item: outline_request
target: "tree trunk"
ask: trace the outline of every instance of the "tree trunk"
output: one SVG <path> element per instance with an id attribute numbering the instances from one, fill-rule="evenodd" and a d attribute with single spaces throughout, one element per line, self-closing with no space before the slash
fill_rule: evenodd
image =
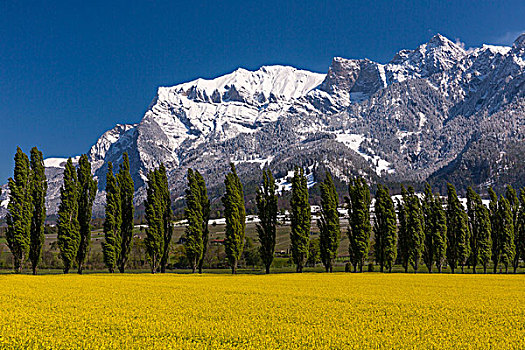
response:
<path id="1" fill-rule="evenodd" d="M 442 273 L 442 265 L 438 265 L 437 268 L 438 266 L 438 273 Z"/>
<path id="2" fill-rule="evenodd" d="M 405 265 L 404 268 L 405 273 L 408 273 L 408 265 Z"/>
<path id="3" fill-rule="evenodd" d="M 483 265 L 484 274 L 488 273 L 487 272 L 487 267 L 485 262 Z"/>
<path id="4" fill-rule="evenodd" d="M 392 271 L 392 267 L 390 264 L 388 271 L 390 274 Z"/>
<path id="5" fill-rule="evenodd" d="M 270 265 L 266 265 L 265 268 L 265 270 L 266 274 L 270 274 Z"/>
<path id="6" fill-rule="evenodd" d="M 122 263 L 118 268 L 120 273 L 124 273 L 125 271 L 125 263 Z"/>
<path id="7" fill-rule="evenodd" d="M 237 274 L 237 263 L 238 263 L 236 259 L 232 265 L 232 274 Z"/>
<path id="8" fill-rule="evenodd" d="M 461 268 L 461 272 L 464 273 L 464 266 L 462 263 Z"/>
<path id="9" fill-rule="evenodd" d="M 153 257 L 152 259 L 152 263 L 151 268 L 152 274 L 155 274 L 156 273 L 157 265 L 156 257 Z"/>
<path id="10" fill-rule="evenodd" d="M 77 271 L 78 274 L 82 274 L 83 272 L 82 268 L 80 265 Z"/>
<path id="11" fill-rule="evenodd" d="M 494 264 L 493 271 L 495 275 L 497 272 L 498 264 L 496 261 Z"/>
<path id="12" fill-rule="evenodd" d="M 382 273 L 384 270 L 383 264 L 381 262 L 380 267 L 380 272 Z"/>
<path id="13" fill-rule="evenodd" d="M 454 274 L 455 272 L 455 268 L 452 266 L 450 266 L 451 270 L 451 273 Z"/>
<path id="14" fill-rule="evenodd" d="M 428 272 L 431 273 L 432 273 L 432 265 L 428 266 Z"/>
<path id="15" fill-rule="evenodd" d="M 473 273 L 474 274 L 476 274 L 476 265 L 472 265 Z"/>
<path id="16" fill-rule="evenodd" d="M 505 274 L 509 273 L 508 272 L 508 266 L 509 265 L 505 264 Z"/>
<path id="17" fill-rule="evenodd" d="M 69 272 L 69 267 L 64 267 L 63 272 L 64 270 L 64 274 L 68 274 Z"/>
<path id="18" fill-rule="evenodd" d="M 15 257 L 14 258 L 14 271 L 16 274 L 20 274 L 22 271 L 22 265 L 21 260 Z"/>

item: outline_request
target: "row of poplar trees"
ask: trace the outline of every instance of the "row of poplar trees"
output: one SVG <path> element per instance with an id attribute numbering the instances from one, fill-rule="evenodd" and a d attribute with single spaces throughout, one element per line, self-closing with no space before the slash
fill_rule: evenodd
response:
<path id="1" fill-rule="evenodd" d="M 375 209 L 375 232 L 376 236 L 374 250 L 376 260 L 381 267 L 386 266 L 389 270 L 396 259 L 396 251 L 399 259 L 406 272 L 410 264 L 415 272 L 421 263 L 425 264 L 430 273 L 435 265 L 440 273 L 442 268 L 447 263 L 452 273 L 460 267 L 463 273 L 465 266 L 470 266 L 475 274 L 477 266 L 482 266 L 484 273 L 492 260 L 494 272 L 504 267 L 506 273 L 511 265 L 516 273 L 520 260 L 525 260 L 525 189 L 521 190 L 519 199 L 513 187 L 508 186 L 504 195 L 498 197 L 491 187 L 488 191 L 490 198 L 489 208 L 483 204 L 481 197 L 472 188 L 468 186 L 466 209 L 462 204 L 453 185 L 447 184 L 446 205 L 440 196 L 432 193 L 430 185 L 426 184 L 425 192 L 421 199 L 415 194 L 412 187 L 402 189 L 402 199 L 397 201 L 397 218 L 399 223 L 397 235 L 397 249 L 393 248 L 396 237 L 394 225 L 389 230 L 384 223 L 387 217 L 393 223 L 396 214 L 392 212 L 393 204 L 386 188 L 378 186 Z M 384 211 L 385 203 L 388 210 Z"/>
<path id="2" fill-rule="evenodd" d="M 15 156 L 14 176 L 8 180 L 8 186 L 10 191 L 8 207 L 6 236 L 7 244 L 13 256 L 15 273 L 21 273 L 26 260 L 30 260 L 33 274 L 37 274 L 37 269 L 40 259 L 44 242 L 44 227 L 46 215 L 45 199 L 47 190 L 47 183 L 42 153 L 35 147 L 31 148 L 30 159 L 18 146 Z"/>
<path id="3" fill-rule="evenodd" d="M 397 261 L 407 272 L 410 266 L 416 272 L 423 263 L 431 273 L 435 267 L 441 273 L 443 266 L 448 265 L 453 274 L 459 267 L 463 273 L 465 266 L 471 266 L 475 274 L 477 266 L 482 266 L 485 273 L 491 260 L 495 271 L 503 266 L 506 272 L 511 265 L 516 273 L 520 259 L 525 261 L 525 188 L 520 193 L 519 199 L 514 188 L 508 186 L 505 195 L 498 197 L 490 187 L 489 192 L 491 200 L 488 209 L 483 203 L 480 196 L 469 186 L 466 209 L 461 203 L 453 186 L 448 183 L 446 198 L 435 194 L 428 183 L 422 196 L 417 195 L 412 187 L 402 187 L 401 197 L 394 201 L 386 186 L 378 184 L 371 216 L 371 196 L 369 187 L 363 178 L 354 178 L 348 186 L 348 195 L 345 199 L 348 210 L 349 259 L 355 271 L 363 272 L 363 267 L 370 257 L 380 266 L 380 271 L 391 271 Z M 199 173 L 190 169 L 188 173 L 188 188 L 186 192 L 186 217 L 189 223 L 185 233 L 186 252 L 194 272 L 197 266 L 202 270 L 202 258 L 206 251 L 208 236 L 209 202 L 204 181 Z M 308 259 L 311 227 L 311 210 L 309 202 L 307 179 L 302 168 L 296 166 L 292 180 L 291 209 L 291 253 L 297 272 L 302 272 Z M 233 164 L 225 180 L 226 193 L 222 199 L 225 208 L 226 230 L 225 246 L 232 273 L 236 273 L 245 240 L 245 212 L 242 186 Z M 325 178 L 320 184 L 321 198 L 321 213 L 317 223 L 320 233 L 319 243 L 321 260 L 327 272 L 332 272 L 341 238 L 341 231 L 338 208 L 339 198 L 331 175 L 327 172 Z M 256 192 L 256 202 L 260 221 L 256 227 L 260 245 L 260 255 L 268 274 L 274 257 L 278 207 L 276 184 L 271 172 L 265 168 L 262 175 L 262 183 Z"/>
<path id="4" fill-rule="evenodd" d="M 370 214 L 371 199 L 370 190 L 364 178 L 354 178 L 348 186 L 348 194 L 345 198 L 348 210 L 349 259 L 355 270 L 362 271 L 372 247 L 374 259 L 380 266 L 381 271 L 390 271 L 397 260 L 407 272 L 410 265 L 415 272 L 423 262 L 431 273 L 434 266 L 440 271 L 446 263 L 453 273 L 458 267 L 472 266 L 474 273 L 480 264 L 486 273 L 488 264 L 492 260 L 494 272 L 501 266 L 517 269 L 520 260 L 525 260 L 525 188 L 520 191 L 519 197 L 514 189 L 508 185 L 505 195 L 499 197 L 489 188 L 490 202 L 488 209 L 479 196 L 470 186 L 467 191 L 467 209 L 463 207 L 453 186 L 449 184 L 445 204 L 442 197 L 434 194 L 428 184 L 421 200 L 412 187 L 402 188 L 402 196 L 395 204 L 387 187 L 378 184 L 375 196 L 373 221 Z M 14 259 L 15 272 L 21 272 L 24 262 L 29 259 L 35 275 L 44 243 L 45 201 L 47 186 L 42 153 L 35 147 L 31 151 L 31 160 L 18 147 L 15 157 L 14 177 L 9 179 L 10 197 L 8 207 L 6 239 Z M 82 274 L 90 245 L 92 209 L 98 184 L 93 178 L 87 155 L 81 155 L 76 168 L 71 158 L 66 161 L 57 220 L 58 234 L 57 241 L 66 274 L 74 264 Z M 111 272 L 118 270 L 123 273 L 132 245 L 134 209 L 133 201 L 134 185 L 131 175 L 128 155 L 124 153 L 118 172 L 114 175 L 112 163 L 108 163 L 106 182 L 106 206 L 104 226 L 105 239 L 102 245 L 105 265 Z M 153 272 L 165 272 L 168 263 L 170 242 L 173 234 L 171 201 L 166 169 L 162 164 L 147 175 L 147 198 L 144 204 L 147 223 L 146 236 L 144 241 Z M 208 244 L 210 208 L 205 182 L 200 172 L 189 169 L 187 174 L 186 205 L 185 213 L 187 225 L 184 237 L 185 251 L 192 270 L 202 272 L 203 262 Z M 225 178 L 225 193 L 222 199 L 226 223 L 225 250 L 233 273 L 236 273 L 245 243 L 245 208 L 243 187 L 234 167 L 231 163 L 231 169 Z M 307 179 L 302 168 L 296 166 L 292 180 L 291 209 L 291 253 L 298 273 L 302 271 L 308 259 L 310 241 L 311 215 L 308 193 Z M 326 271 L 332 271 L 337 255 L 341 234 L 338 209 L 339 198 L 331 175 L 327 173 L 320 185 L 321 195 L 321 214 L 317 222 L 320 232 L 320 256 Z M 257 189 L 256 202 L 260 221 L 256 227 L 260 244 L 260 253 L 266 272 L 270 272 L 275 250 L 278 204 L 275 180 L 270 170 L 264 169 L 262 185 Z M 372 230 L 375 237 L 371 243 Z"/>
<path id="5" fill-rule="evenodd" d="M 15 156 L 14 177 L 9 179 L 9 198 L 7 220 L 7 244 L 13 256 L 15 272 L 20 273 L 26 260 L 30 260 L 33 274 L 36 274 L 44 243 L 44 228 L 46 216 L 45 200 L 47 189 L 47 182 L 42 153 L 35 147 L 31 149 L 30 158 L 18 147 Z M 65 273 L 69 271 L 72 265 L 76 264 L 79 274 L 83 270 L 89 248 L 91 237 L 91 230 L 92 208 L 97 189 L 97 183 L 93 178 L 87 155 L 82 155 L 79 159 L 77 169 L 70 158 L 66 161 L 63 177 L 63 185 L 60 191 L 61 202 L 59 206 L 57 224 L 57 241 Z"/>
<path id="6" fill-rule="evenodd" d="M 206 191 L 206 186 L 203 178 L 198 172 L 188 169 L 188 187 L 186 191 L 186 218 L 188 222 L 184 237 L 185 251 L 193 271 L 198 267 L 201 273 L 203 258 L 206 250 L 209 232 L 208 225 L 210 210 L 210 204 Z M 233 274 L 237 273 L 238 264 L 243 252 L 245 240 L 246 219 L 243 186 L 232 163 L 231 169 L 225 178 L 225 193 L 222 198 L 226 223 L 224 244 L 227 257 Z M 302 272 L 308 258 L 308 254 L 310 241 L 311 215 L 308 192 L 307 179 L 302 168 L 296 167 L 292 181 L 291 216 L 291 246 L 292 256 L 298 272 Z M 276 241 L 276 233 L 278 206 L 277 187 L 273 176 L 270 170 L 263 169 L 262 184 L 257 188 L 256 199 L 259 221 L 256 226 L 260 246 L 259 251 L 266 273 L 270 273 L 270 267 L 273 261 Z M 339 217 L 337 209 L 338 199 L 334 184 L 331 176 L 327 174 L 325 181 L 321 184 L 322 210 L 321 217 L 318 223 L 321 232 L 320 247 L 322 260 L 326 267 L 327 271 L 331 271 L 335 260 L 340 239 Z"/>

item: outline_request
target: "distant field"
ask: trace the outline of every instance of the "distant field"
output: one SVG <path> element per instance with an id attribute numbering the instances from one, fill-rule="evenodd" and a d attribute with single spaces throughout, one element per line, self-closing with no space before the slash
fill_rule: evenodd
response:
<path id="1" fill-rule="evenodd" d="M 100 229 L 92 230 L 92 236 L 91 243 L 86 265 L 88 270 L 93 267 L 91 262 L 96 261 L 98 262 L 96 269 L 105 270 L 102 260 L 102 243 L 104 240 L 104 232 Z M 277 225 L 275 252 L 286 252 L 290 247 L 290 225 Z M 0 238 L 0 268 L 10 269 L 12 265 L 9 249 L 8 249 L 4 238 Z M 342 219 L 342 230 L 341 241 L 338 254 L 344 256 L 348 255 L 348 240 L 346 232 L 347 221 Z M 216 225 L 209 225 L 210 233 L 210 240 L 225 238 L 225 224 L 218 224 Z M 184 233 L 185 227 L 177 224 L 174 228 L 174 233 L 172 238 L 173 250 L 177 248 L 177 242 Z M 248 222 L 246 226 L 246 236 L 252 238 L 257 245 L 258 241 L 255 222 Z M 54 242 L 57 240 L 56 234 L 46 234 L 44 251 L 49 250 Z M 312 222 L 311 233 L 312 238 L 319 237 L 319 231 L 316 224 Z M 141 230 L 135 226 L 134 234 L 144 238 L 145 236 L 145 229 Z M 58 249 L 56 246 L 52 251 L 58 258 Z M 141 251 L 141 259 L 146 259 L 145 251 Z M 175 255 L 171 254 L 172 258 Z M 1 264 L 2 260 L 5 263 Z"/>
<path id="2" fill-rule="evenodd" d="M 206 348 L 270 349 L 306 349 L 313 348 L 336 349 L 408 348 L 525 349 L 525 278 L 521 275 L 503 275 L 355 274 L 307 274 L 250 275 L 231 276 L 224 274 L 187 275 L 170 274 L 110 275 L 106 274 L 29 276 L 25 275 L 0 275 L 0 348 L 79 348 L 86 349 L 157 348 L 197 349 Z"/>

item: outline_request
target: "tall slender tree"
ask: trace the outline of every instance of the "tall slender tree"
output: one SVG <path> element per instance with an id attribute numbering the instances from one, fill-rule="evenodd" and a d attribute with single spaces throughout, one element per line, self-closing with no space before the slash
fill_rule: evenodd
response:
<path id="1" fill-rule="evenodd" d="M 202 272 L 204 261 L 205 256 L 207 251 L 209 238 L 209 230 L 208 225 L 210 217 L 211 210 L 210 209 L 210 201 L 208 197 L 206 185 L 205 181 L 202 175 L 195 169 L 194 173 L 201 193 L 200 194 L 202 213 L 202 225 L 203 247 L 203 251 L 201 259 L 199 261 L 198 267 L 199 273 L 203 273 Z"/>
<path id="2" fill-rule="evenodd" d="M 467 188 L 467 205 L 471 234 L 471 238 L 470 242 L 471 248 L 471 253 L 470 262 L 473 268 L 473 273 L 476 273 L 476 268 L 478 263 L 481 263 L 484 269 L 484 273 L 486 273 L 487 263 L 490 258 L 491 242 L 491 228 L 489 211 L 488 210 L 483 203 L 480 196 L 470 187 Z"/>
<path id="3" fill-rule="evenodd" d="M 245 212 L 243 188 L 233 163 L 230 164 L 231 171 L 226 175 L 225 182 L 226 192 L 222 199 L 225 210 L 226 228 L 226 237 L 225 242 L 226 254 L 232 270 L 232 274 L 236 274 L 238 262 L 242 255 L 245 238 Z"/>
<path id="4" fill-rule="evenodd" d="M 363 178 L 358 177 L 353 179 L 349 186 L 349 196 L 347 199 L 350 226 L 348 231 L 350 260 L 354 267 L 354 272 L 356 271 L 359 266 L 359 272 L 363 272 L 363 266 L 368 255 L 370 243 L 371 228 L 370 217 L 370 207 L 371 201 L 369 188 L 366 182 Z"/>
<path id="5" fill-rule="evenodd" d="M 468 224 L 468 217 L 463 206 L 459 200 L 455 189 L 453 185 L 449 183 L 447 186 L 448 191 L 447 206 L 447 236 L 448 241 L 447 252 L 447 260 L 453 274 L 456 267 L 461 266 L 462 272 L 464 271 L 464 266 L 470 254 L 470 236 Z"/>
<path id="6" fill-rule="evenodd" d="M 491 227 L 492 241 L 492 247 L 491 258 L 493 262 L 493 270 L 496 274 L 499 265 L 501 253 L 501 232 L 499 216 L 498 205 L 498 198 L 494 190 L 490 187 L 488 191 L 490 199 L 489 207 Z"/>
<path id="7" fill-rule="evenodd" d="M 505 268 L 505 273 L 507 273 L 509 264 L 511 265 L 514 259 L 515 253 L 514 233 L 513 216 L 511 206 L 509 202 L 505 197 L 501 196 L 498 203 L 499 223 L 498 227 L 501 229 L 499 236 L 501 240 L 501 252 L 500 259 L 503 264 Z"/>
<path id="8" fill-rule="evenodd" d="M 126 151 L 123 155 L 123 160 L 119 167 L 117 178 L 117 186 L 119 187 L 121 218 L 119 221 L 120 225 L 120 239 L 119 250 L 117 256 L 117 265 L 120 272 L 123 273 L 125 269 L 132 246 L 133 239 L 134 215 L 134 182 L 131 176 L 129 158 Z"/>
<path id="9" fill-rule="evenodd" d="M 426 182 L 424 196 L 422 202 L 423 222 L 422 220 L 424 235 L 424 239 L 423 260 L 427 268 L 429 273 L 432 273 L 432 268 L 434 264 L 435 260 L 436 249 L 434 240 L 436 236 L 436 229 L 437 221 L 435 215 L 435 199 L 430 185 Z"/>
<path id="10" fill-rule="evenodd" d="M 14 158 L 15 162 L 14 174 L 13 178 L 9 178 L 8 183 L 10 193 L 8 207 L 6 239 L 9 248 L 13 256 L 14 264 L 14 269 L 16 273 L 22 273 L 23 264 L 29 251 L 31 236 L 32 217 L 33 211 L 30 166 L 29 160 L 26 154 L 18 147 Z"/>
<path id="11" fill-rule="evenodd" d="M 440 197 L 436 195 L 434 202 L 433 216 L 434 222 L 434 237 L 433 241 L 434 255 L 434 260 L 439 273 L 443 272 L 442 271 L 442 267 L 446 259 L 447 243 L 447 228 L 446 213 L 443 207 L 442 201 Z"/>
<path id="12" fill-rule="evenodd" d="M 311 210 L 309 202 L 309 197 L 307 183 L 303 168 L 295 166 L 294 175 L 292 181 L 292 197 L 290 201 L 291 211 L 291 232 L 290 236 L 291 240 L 291 248 L 293 261 L 296 265 L 296 271 L 301 273 L 308 258 L 308 253 L 309 239 L 311 224 Z"/>
<path id="13" fill-rule="evenodd" d="M 337 255 L 341 234 L 338 210 L 337 211 L 338 201 L 338 196 L 332 177 L 327 171 L 325 179 L 320 185 L 321 195 L 321 213 L 320 218 L 317 223 L 320 230 L 320 253 L 323 264 L 327 272 L 332 272 L 333 266 Z"/>
<path id="14" fill-rule="evenodd" d="M 169 191 L 167 187 L 167 181 L 165 168 L 162 164 L 160 167 L 149 172 L 147 176 L 147 198 L 145 202 L 145 214 L 148 227 L 146 230 L 146 237 L 144 241 L 151 265 L 152 274 L 163 269 L 163 264 L 167 262 L 167 256 L 168 248 L 165 246 L 170 244 L 172 226 L 171 221 L 171 204 L 169 198 Z"/>
<path id="15" fill-rule="evenodd" d="M 270 267 L 273 261 L 275 248 L 278 205 L 278 201 L 274 177 L 269 169 L 265 169 L 263 172 L 263 177 L 262 186 L 256 190 L 256 200 L 258 215 L 260 222 L 256 224 L 256 228 L 260 244 L 260 255 L 264 264 L 266 273 L 270 274 Z"/>
<path id="16" fill-rule="evenodd" d="M 408 201 L 408 193 L 402 184 L 401 189 L 402 199 L 397 201 L 398 218 L 399 222 L 398 245 L 398 256 L 402 266 L 403 266 L 405 273 L 408 272 L 409 260 L 410 260 L 409 251 L 409 243 L 407 226 L 406 204 Z"/>
<path id="17" fill-rule="evenodd" d="M 409 259 L 415 273 L 417 272 L 422 257 L 424 245 L 424 234 L 422 225 L 423 215 L 419 198 L 415 193 L 413 187 L 409 186 L 408 189 L 408 193 L 406 205 L 406 226 L 409 249 Z"/>
<path id="18" fill-rule="evenodd" d="M 171 196 L 170 194 L 167 176 L 167 172 L 163 163 L 159 167 L 157 174 L 157 180 L 161 194 L 162 206 L 162 214 L 163 236 L 164 240 L 163 251 L 160 264 L 161 273 L 165 273 L 167 265 L 169 258 L 169 250 L 172 237 L 173 233 L 173 227 L 172 223 L 173 215 L 171 207 Z"/>
<path id="19" fill-rule="evenodd" d="M 120 189 L 113 173 L 113 166 L 111 162 L 108 162 L 108 168 L 106 178 L 106 197 L 105 218 L 103 226 L 103 230 L 105 235 L 105 242 L 102 243 L 104 262 L 110 273 L 113 273 L 118 266 L 119 257 L 121 249 L 121 222 L 122 218 L 121 211 L 121 200 Z"/>
<path id="20" fill-rule="evenodd" d="M 380 271 L 383 272 L 385 267 L 386 267 L 390 273 L 396 259 L 397 252 L 396 248 L 397 244 L 397 228 L 396 215 L 394 203 L 389 193 L 389 189 L 385 186 L 378 184 L 375 199 L 374 211 L 375 215 L 374 226 L 374 246 L 375 260 L 380 266 Z"/>
<path id="21" fill-rule="evenodd" d="M 57 241 L 64 267 L 63 266 L 64 273 L 68 273 L 77 256 L 80 242 L 80 238 L 78 216 L 78 196 L 79 194 L 77 182 L 77 173 L 70 157 L 66 163 L 63 176 L 63 184 L 60 195 L 61 199 L 58 212 L 57 226 L 58 230 Z"/>
<path id="22" fill-rule="evenodd" d="M 91 231 L 92 209 L 97 190 L 97 181 L 93 179 L 91 171 L 91 165 L 88 159 L 87 155 L 83 154 L 79 160 L 79 166 L 77 170 L 78 196 L 78 216 L 80 240 L 76 258 L 78 269 L 78 273 L 82 274 L 85 262 L 88 252 L 91 239 Z"/>
<path id="23" fill-rule="evenodd" d="M 520 259 L 525 261 L 525 188 L 521 188 L 519 198 L 520 204 L 520 208 L 519 210 L 517 224 L 515 228 L 515 249 L 516 251 L 513 265 L 514 269 L 514 273 L 516 274 Z"/>
<path id="24" fill-rule="evenodd" d="M 185 198 L 186 204 L 185 214 L 188 224 L 185 231 L 185 239 L 184 244 L 187 258 L 194 274 L 197 270 L 198 264 L 201 259 L 203 252 L 203 227 L 201 192 L 198 181 L 192 169 L 190 167 L 187 172 L 188 185 Z"/>
<path id="25" fill-rule="evenodd" d="M 44 232 L 46 213 L 45 201 L 47 190 L 47 183 L 42 153 L 35 146 L 31 150 L 31 158 L 30 162 L 31 172 L 31 181 L 32 213 L 29 256 L 32 266 L 32 271 L 35 276 L 37 273 L 37 268 L 40 261 L 41 254 L 45 239 Z"/>

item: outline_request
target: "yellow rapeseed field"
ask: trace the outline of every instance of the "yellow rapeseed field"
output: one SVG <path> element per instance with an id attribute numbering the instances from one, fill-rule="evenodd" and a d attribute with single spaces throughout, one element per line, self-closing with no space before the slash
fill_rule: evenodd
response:
<path id="1" fill-rule="evenodd" d="M 0 348 L 86 349 L 173 348 L 177 349 L 226 348 L 253 349 L 298 349 L 459 348 L 525 349 L 525 275 L 421 275 L 368 273 L 360 274 L 309 274 L 245 275 L 130 275 L 108 274 L 31 276 L 25 275 L 0 275 Z"/>

